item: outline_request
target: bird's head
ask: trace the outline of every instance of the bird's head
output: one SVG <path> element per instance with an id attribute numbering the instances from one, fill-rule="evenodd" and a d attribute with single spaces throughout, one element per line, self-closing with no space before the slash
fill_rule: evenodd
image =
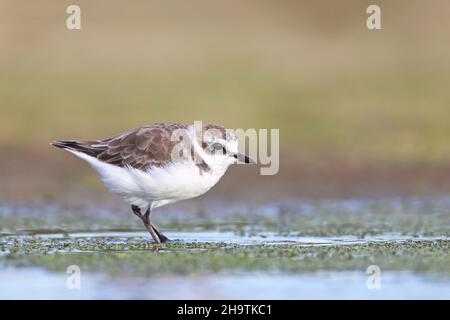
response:
<path id="1" fill-rule="evenodd" d="M 221 126 L 215 125 L 205 125 L 203 128 L 203 132 L 201 146 L 203 152 L 202 157 L 208 165 L 212 166 L 214 165 L 222 167 L 227 167 L 233 164 L 255 164 L 255 162 L 246 155 L 239 153 L 238 148 L 238 140 L 233 132 Z"/>

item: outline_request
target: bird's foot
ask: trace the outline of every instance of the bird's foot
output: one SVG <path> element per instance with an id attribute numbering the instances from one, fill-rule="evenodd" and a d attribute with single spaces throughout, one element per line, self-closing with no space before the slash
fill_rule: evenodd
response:
<path id="1" fill-rule="evenodd" d="M 166 243 L 172 241 L 168 238 L 162 233 L 152 224 L 151 225 L 151 226 L 154 231 L 157 235 L 159 237 L 160 243 Z"/>

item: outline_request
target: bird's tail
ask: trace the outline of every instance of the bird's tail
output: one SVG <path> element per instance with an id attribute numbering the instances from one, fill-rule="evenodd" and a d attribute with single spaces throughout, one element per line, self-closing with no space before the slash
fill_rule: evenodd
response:
<path id="1" fill-rule="evenodd" d="M 95 157 L 100 153 L 104 151 L 105 149 L 103 146 L 98 144 L 98 141 L 85 141 L 65 140 L 61 140 L 59 141 L 55 141 L 50 144 L 54 146 L 62 149 L 75 151 L 79 152 Z"/>

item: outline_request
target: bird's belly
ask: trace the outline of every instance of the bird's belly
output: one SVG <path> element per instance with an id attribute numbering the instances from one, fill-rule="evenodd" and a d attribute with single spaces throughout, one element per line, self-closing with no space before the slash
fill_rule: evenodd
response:
<path id="1" fill-rule="evenodd" d="M 80 153 L 74 153 L 88 162 L 97 172 L 103 182 L 112 193 L 122 197 L 125 201 L 143 208 L 153 203 L 157 202 L 161 205 L 175 202 L 181 200 L 193 198 L 202 195 L 215 185 L 225 172 L 225 170 L 211 171 L 201 173 L 198 167 L 191 161 L 180 162 L 163 167 L 155 167 L 148 170 L 144 171 L 130 167 L 120 167 L 103 162 L 93 157 Z"/>
<path id="2" fill-rule="evenodd" d="M 212 173 L 206 172 L 201 173 L 198 167 L 192 164 L 186 164 L 182 165 L 174 165 L 173 168 L 166 168 L 167 170 L 162 172 L 158 172 L 158 174 L 151 174 L 153 179 L 157 180 L 159 187 L 157 192 L 161 199 L 171 199 L 178 200 L 187 199 L 199 196 L 205 193 L 213 187 L 220 178 Z"/>
<path id="3" fill-rule="evenodd" d="M 127 198 L 132 199 L 136 198 L 151 202 L 164 200 L 166 202 L 170 203 L 199 196 L 205 193 L 215 185 L 223 174 L 216 174 L 213 172 L 205 172 L 201 173 L 198 167 L 192 162 L 175 164 L 161 168 L 153 168 L 145 172 L 143 171 L 131 168 L 126 169 L 130 178 L 128 181 L 132 182 L 133 187 L 129 188 L 114 188 L 117 190 L 125 190 L 125 192 L 120 191 L 121 195 Z"/>

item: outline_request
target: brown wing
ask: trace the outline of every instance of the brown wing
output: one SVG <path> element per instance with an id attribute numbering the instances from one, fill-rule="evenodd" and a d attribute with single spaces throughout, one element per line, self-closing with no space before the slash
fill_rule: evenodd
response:
<path id="1" fill-rule="evenodd" d="M 111 139 L 106 140 L 107 146 L 106 150 L 98 154 L 97 158 L 105 162 L 120 166 L 124 166 L 128 165 L 138 169 L 145 169 L 154 166 L 163 166 L 171 161 L 171 153 L 176 141 L 171 141 L 171 134 L 175 129 L 186 128 L 186 126 L 178 125 L 167 125 L 157 124 L 140 128 L 130 132 L 123 134 Z"/>
<path id="2" fill-rule="evenodd" d="M 174 130 L 179 129 L 187 129 L 187 125 L 177 124 L 155 124 L 153 125 L 145 126 L 132 131 L 126 132 L 115 137 L 98 141 L 78 142 L 80 141 L 58 141 L 53 143 L 56 147 L 73 149 L 95 157 L 104 162 L 123 167 L 128 166 L 143 170 L 153 166 L 159 167 L 165 165 L 171 161 L 171 154 L 173 147 L 179 142 L 171 140 L 171 136 Z"/>

